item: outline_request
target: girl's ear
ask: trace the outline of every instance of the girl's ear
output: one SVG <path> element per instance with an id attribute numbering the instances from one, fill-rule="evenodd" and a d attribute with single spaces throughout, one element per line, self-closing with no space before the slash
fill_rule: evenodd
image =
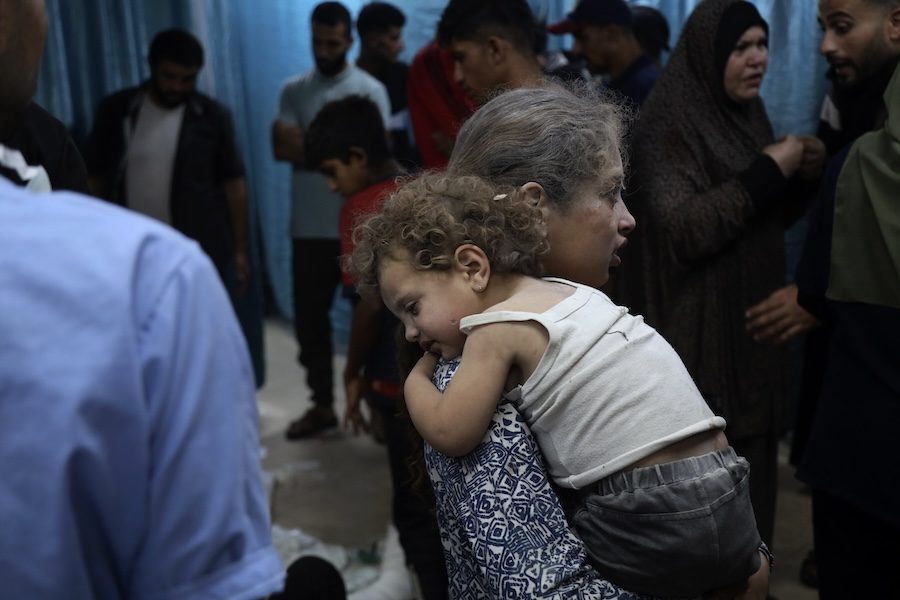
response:
<path id="1" fill-rule="evenodd" d="M 490 261 L 482 249 L 476 245 L 472 244 L 463 244 L 457 248 L 454 254 L 455 264 L 455 268 L 469 283 L 474 291 L 481 292 L 486 289 L 490 276 Z"/>
<path id="2" fill-rule="evenodd" d="M 550 212 L 555 212 L 556 208 L 550 202 L 543 187 L 539 183 L 531 181 L 526 183 L 519 188 L 519 193 L 523 196 L 525 200 L 531 202 L 541 210 L 544 222 L 546 223 Z"/>
<path id="3" fill-rule="evenodd" d="M 521 193 L 525 199 L 530 201 L 535 204 L 539 204 L 545 195 L 544 189 L 539 183 L 532 181 L 526 183 L 519 188 L 519 193 Z"/>

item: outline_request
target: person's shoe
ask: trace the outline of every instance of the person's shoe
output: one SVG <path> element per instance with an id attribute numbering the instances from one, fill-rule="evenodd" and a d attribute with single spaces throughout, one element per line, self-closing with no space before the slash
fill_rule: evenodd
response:
<path id="1" fill-rule="evenodd" d="M 285 437 L 289 440 L 297 440 L 307 438 L 337 426 L 337 419 L 333 409 L 329 406 L 314 406 L 307 411 L 302 417 L 291 422 L 285 433 Z"/>

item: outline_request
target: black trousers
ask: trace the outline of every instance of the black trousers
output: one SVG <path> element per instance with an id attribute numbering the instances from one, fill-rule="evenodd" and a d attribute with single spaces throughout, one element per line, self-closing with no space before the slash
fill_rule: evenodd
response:
<path id="1" fill-rule="evenodd" d="M 872 599 L 900 598 L 900 527 L 871 515 L 842 500 L 814 488 L 812 497 L 814 541 L 820 599 L 824 600 L 849 598 Z"/>
<path id="2" fill-rule="evenodd" d="M 333 402 L 333 354 L 330 319 L 329 314 L 340 277 L 339 257 L 340 253 L 339 241 L 327 239 L 293 239 L 293 278 L 294 331 L 299 347 L 298 361 L 307 370 L 307 382 L 312 394 L 312 401 L 318 405 L 330 406 Z"/>

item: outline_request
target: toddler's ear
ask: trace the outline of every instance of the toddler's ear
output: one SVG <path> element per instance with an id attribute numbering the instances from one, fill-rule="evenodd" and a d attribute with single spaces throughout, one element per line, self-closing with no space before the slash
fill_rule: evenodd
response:
<path id="1" fill-rule="evenodd" d="M 456 268 L 466 279 L 472 286 L 475 291 L 482 291 L 486 288 L 490 275 L 490 263 L 487 256 L 481 248 L 473 244 L 463 244 L 457 248 L 454 255 Z"/>

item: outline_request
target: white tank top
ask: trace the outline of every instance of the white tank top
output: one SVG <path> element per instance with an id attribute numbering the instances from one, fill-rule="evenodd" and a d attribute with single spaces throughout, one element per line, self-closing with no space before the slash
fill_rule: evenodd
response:
<path id="1" fill-rule="evenodd" d="M 725 427 L 725 420 L 712 413 L 674 349 L 639 316 L 628 315 L 626 308 L 617 306 L 604 294 L 595 289 L 562 279 L 546 279 L 576 287 L 573 294 L 543 313 L 508 311 L 486 312 L 461 319 L 461 330 L 465 333 L 482 324 L 513 321 L 536 321 L 549 333 L 549 343 L 534 373 L 521 385 L 506 394 L 527 421 L 543 452 L 551 476 L 557 484 L 569 488 L 583 488 L 669 445 L 701 432 Z"/>

